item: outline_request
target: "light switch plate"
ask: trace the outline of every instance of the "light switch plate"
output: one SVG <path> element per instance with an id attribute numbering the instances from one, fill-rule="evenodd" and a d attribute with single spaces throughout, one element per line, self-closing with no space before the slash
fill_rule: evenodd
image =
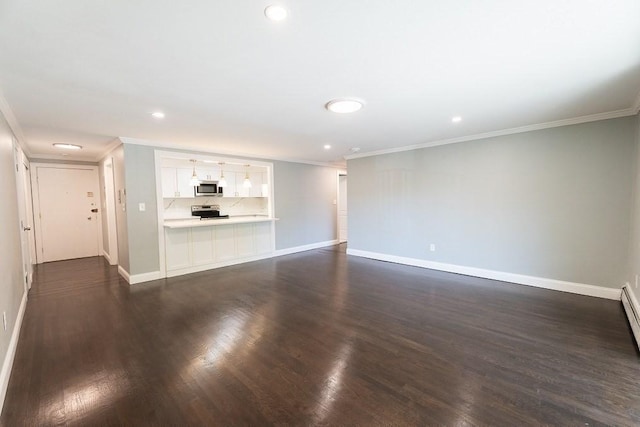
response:
<path id="1" fill-rule="evenodd" d="M 146 207 L 145 203 L 139 203 L 139 211 L 142 212 L 146 211 Z"/>

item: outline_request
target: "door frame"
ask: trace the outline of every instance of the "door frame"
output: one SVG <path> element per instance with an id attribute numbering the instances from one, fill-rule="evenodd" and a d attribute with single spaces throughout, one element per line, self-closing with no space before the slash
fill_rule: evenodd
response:
<path id="1" fill-rule="evenodd" d="M 116 199 L 115 180 L 113 156 L 108 156 L 103 163 L 104 193 L 105 206 L 104 209 L 107 228 L 107 239 L 109 246 L 108 254 L 104 250 L 104 248 L 101 244 L 101 249 L 108 261 L 110 265 L 118 265 L 118 243 L 116 212 Z"/>
<path id="2" fill-rule="evenodd" d="M 99 193 L 95 196 L 98 203 L 102 198 L 99 179 L 99 170 L 97 165 L 74 164 L 62 163 L 40 163 L 31 163 L 31 176 L 33 199 L 33 211 L 35 231 L 36 249 L 36 263 L 39 264 L 43 263 L 42 241 L 42 226 L 41 222 L 39 184 L 37 174 L 38 168 L 79 169 L 89 170 L 93 171 L 96 182 L 96 187 Z M 103 244 L 102 225 L 102 212 L 99 208 L 97 214 L 98 252 L 98 256 L 104 256 Z M 98 207 L 101 204 L 97 203 Z"/>
<path id="3" fill-rule="evenodd" d="M 336 173 L 336 213 L 335 211 L 336 218 L 336 242 L 341 243 L 345 242 L 348 240 L 340 241 L 340 208 L 341 207 L 340 202 L 340 177 L 342 176 L 347 177 L 348 175 L 346 170 L 338 170 Z M 348 190 L 347 193 L 348 195 Z M 348 231 L 348 226 L 347 229 Z"/>

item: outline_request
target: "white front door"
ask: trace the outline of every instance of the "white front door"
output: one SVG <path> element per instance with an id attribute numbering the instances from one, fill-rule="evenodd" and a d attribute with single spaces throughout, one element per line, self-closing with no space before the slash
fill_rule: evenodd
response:
<path id="1" fill-rule="evenodd" d="M 38 201 L 36 213 L 38 225 L 38 237 L 37 241 L 39 262 L 46 262 L 60 260 L 95 256 L 99 255 L 100 233 L 98 206 L 100 200 L 97 168 L 89 166 L 85 167 L 57 165 L 36 165 L 35 170 Z"/>

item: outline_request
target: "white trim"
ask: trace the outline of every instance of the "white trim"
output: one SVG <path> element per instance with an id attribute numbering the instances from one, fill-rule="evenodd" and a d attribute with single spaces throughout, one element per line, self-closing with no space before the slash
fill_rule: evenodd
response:
<path id="1" fill-rule="evenodd" d="M 331 246 L 339 244 L 338 240 L 336 239 L 334 240 L 326 241 L 294 247 L 276 250 L 273 255 L 273 257 L 277 257 L 315 249 Z"/>
<path id="2" fill-rule="evenodd" d="M 638 347 L 640 350 L 640 305 L 629 285 L 627 284 L 623 289 L 621 300 Z"/>
<path id="3" fill-rule="evenodd" d="M 620 300 L 621 290 L 619 289 L 565 281 L 511 273 L 443 263 L 366 251 L 354 249 L 347 249 L 347 254 L 362 257 L 425 268 L 483 278 L 542 288 L 596 297 L 616 300 Z"/>
<path id="4" fill-rule="evenodd" d="M 12 132 L 14 136 L 17 140 L 19 145 L 22 149 L 25 154 L 30 158 L 32 157 L 32 153 L 27 146 L 26 139 L 24 135 L 23 131 L 18 121 L 15 116 L 11 107 L 5 97 L 1 89 L 0 90 L 0 111 Z"/>
<path id="5" fill-rule="evenodd" d="M 17 348 L 21 328 L 26 308 L 27 300 L 27 292 L 24 292 L 9 344 L 8 349 L 3 362 L 2 369 L 0 372 L 0 413 L 2 413 L 3 406 L 7 391 L 11 372 Z"/>
<path id="6" fill-rule="evenodd" d="M 111 261 L 111 259 L 108 253 L 109 252 L 104 251 L 104 249 L 101 249 L 101 254 L 107 261 L 110 265 L 113 265 Z"/>
<path id="7" fill-rule="evenodd" d="M 144 273 L 131 275 L 129 277 L 128 284 L 133 285 L 139 283 L 156 280 L 163 278 L 160 271 L 155 271 L 151 272 Z"/>
<path id="8" fill-rule="evenodd" d="M 315 165 L 337 169 L 344 168 L 344 165 L 298 159 L 268 156 L 251 153 L 228 151 L 217 149 L 212 149 L 204 147 L 188 146 L 175 143 L 163 141 L 153 141 L 135 138 L 123 137 L 119 137 L 120 141 L 125 144 L 149 146 L 159 149 L 170 150 L 179 150 L 178 154 L 183 154 L 189 158 L 197 158 L 197 154 L 186 152 L 199 152 L 205 154 L 210 154 L 224 156 L 238 156 L 243 158 L 242 161 L 246 163 L 246 159 L 258 159 Z"/>
<path id="9" fill-rule="evenodd" d="M 464 142 L 521 133 L 552 128 L 572 125 L 617 118 L 630 116 L 637 113 L 637 108 L 631 107 L 626 109 L 560 120 L 495 131 L 454 138 L 434 141 L 418 144 L 355 154 L 344 156 L 345 160 L 368 157 L 407 151 L 463 142 Z"/>
<path id="10" fill-rule="evenodd" d="M 128 272 L 120 265 L 118 265 L 118 271 L 121 276 L 130 284 L 130 276 Z"/>

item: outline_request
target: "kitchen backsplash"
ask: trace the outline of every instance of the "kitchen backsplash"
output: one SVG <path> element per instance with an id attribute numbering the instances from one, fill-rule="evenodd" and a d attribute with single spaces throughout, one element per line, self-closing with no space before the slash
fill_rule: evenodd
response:
<path id="1" fill-rule="evenodd" d="M 196 198 L 163 199 L 164 207 L 164 219 L 174 219 L 191 218 L 191 205 L 220 205 L 220 214 L 233 216 L 248 215 L 268 215 L 267 198 L 257 198 L 253 197 L 245 198 L 200 197 Z"/>

